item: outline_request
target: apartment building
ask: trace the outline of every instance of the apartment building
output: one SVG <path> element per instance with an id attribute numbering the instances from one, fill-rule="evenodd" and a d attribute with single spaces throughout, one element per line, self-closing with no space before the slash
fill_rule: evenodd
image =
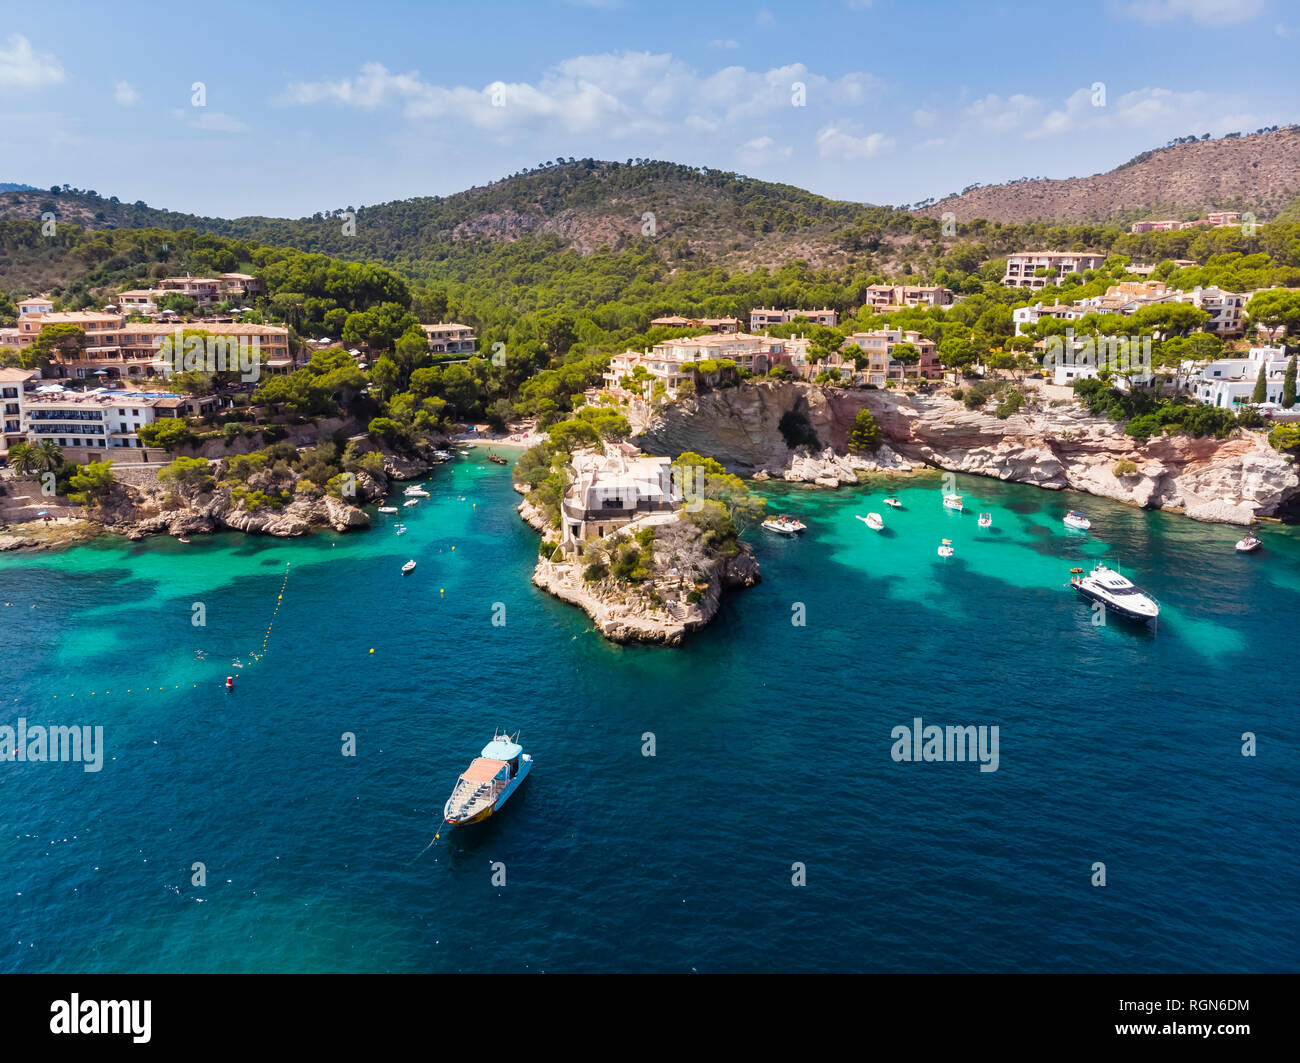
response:
<path id="1" fill-rule="evenodd" d="M 1204 329 L 1226 339 L 1242 335 L 1244 331 L 1244 307 L 1247 299 L 1245 295 L 1226 291 L 1217 287 L 1202 288 L 1198 286 L 1191 292 L 1176 291 L 1169 298 L 1176 301 L 1190 304 L 1209 313 L 1211 316 Z"/>
<path id="2" fill-rule="evenodd" d="M 664 393 L 670 398 L 676 398 L 679 386 L 686 381 L 694 381 L 699 362 L 731 360 L 739 367 L 761 376 L 776 364 L 788 364 L 787 341 L 741 333 L 671 339 L 642 352 L 629 350 L 615 356 L 603 375 L 606 386 L 616 390 L 622 388 L 624 379 L 633 375 L 639 366 L 656 382 L 662 383 Z"/>
<path id="3" fill-rule="evenodd" d="M 1027 325 L 1035 325 L 1041 319 L 1045 317 L 1061 320 L 1077 320 L 1089 312 L 1087 307 L 1080 304 L 1058 302 L 1045 306 L 1041 301 L 1030 306 L 1014 308 L 1012 312 L 1013 321 L 1015 325 L 1015 335 L 1022 335 L 1022 328 Z"/>
<path id="4" fill-rule="evenodd" d="M 862 372 L 862 382 L 879 387 L 885 386 L 888 381 L 903 381 L 909 379 L 931 379 L 941 377 L 942 371 L 937 355 L 936 344 L 914 330 L 880 329 L 850 334 L 848 341 L 864 351 L 869 362 Z M 894 357 L 895 348 L 901 344 L 911 344 L 919 354 L 919 361 L 915 363 L 901 362 Z"/>
<path id="5" fill-rule="evenodd" d="M 471 327 L 456 323 L 440 323 L 436 324 L 421 324 L 421 329 L 425 332 L 429 345 L 429 350 L 434 353 L 474 353 L 476 346 L 476 338 Z"/>
<path id="6" fill-rule="evenodd" d="M 0 449 L 7 451 L 11 444 L 26 440 L 22 424 L 25 401 L 34 381 L 39 378 L 39 374 L 33 370 L 0 367 L 0 430 Z"/>
<path id="7" fill-rule="evenodd" d="M 1265 370 L 1266 388 L 1265 402 L 1281 404 L 1285 373 L 1289 360 L 1284 346 L 1251 348 L 1246 359 L 1225 359 L 1209 363 L 1192 379 L 1190 387 L 1194 396 L 1202 403 L 1227 408 L 1243 405 L 1251 402 L 1261 368 Z"/>
<path id="8" fill-rule="evenodd" d="M 670 315 L 650 320 L 651 327 L 660 327 L 690 329 L 707 328 L 718 334 L 735 334 L 740 332 L 744 323 L 738 318 L 732 317 L 708 318 L 687 318 L 676 315 Z"/>
<path id="9" fill-rule="evenodd" d="M 18 302 L 17 309 L 19 318 L 32 314 L 43 314 L 52 313 L 54 308 L 52 300 L 42 297 L 32 297 Z"/>
<path id="10" fill-rule="evenodd" d="M 189 410 L 189 400 L 180 395 L 156 392 L 112 391 L 101 389 L 89 391 L 70 391 L 55 385 L 45 385 L 28 393 L 23 404 L 21 430 L 26 441 L 37 443 L 48 439 L 56 443 L 69 460 L 80 462 L 107 460 L 138 463 L 147 460 L 146 448 L 137 433 L 140 427 L 165 418 L 184 418 Z"/>
<path id="11" fill-rule="evenodd" d="M 954 301 L 954 292 L 943 286 L 892 285 L 881 284 L 868 286 L 865 291 L 864 307 L 875 312 L 886 313 L 910 307 L 925 306 L 941 307 L 951 305 Z"/>
<path id="12" fill-rule="evenodd" d="M 168 372 L 171 364 L 161 360 L 159 352 L 165 338 L 187 331 L 200 330 L 256 345 L 264 367 L 271 371 L 284 371 L 291 367 L 287 327 L 229 322 L 210 327 L 202 323 L 130 323 L 122 313 L 94 312 L 67 312 L 29 315 L 20 319 L 16 330 L 1 330 L 0 344 L 20 350 L 33 344 L 45 326 L 61 323 L 74 324 L 85 332 L 87 345 L 77 358 L 58 353 L 50 367 L 50 375 L 80 379 L 131 377 L 145 377 Z"/>
<path id="13" fill-rule="evenodd" d="M 751 334 L 773 326 L 789 323 L 798 318 L 803 318 L 812 323 L 834 328 L 838 322 L 838 312 L 830 308 L 812 309 L 792 309 L 756 308 L 751 310 L 749 329 Z"/>
<path id="14" fill-rule="evenodd" d="M 1033 252 L 1025 251 L 1008 256 L 1006 272 L 1002 280 L 1003 285 L 1015 287 L 1042 288 L 1050 284 L 1058 284 L 1069 274 L 1097 268 L 1104 264 L 1105 255 L 1093 252 L 1057 252 L 1045 251 Z M 1043 276 L 1038 275 L 1039 270 L 1045 271 Z"/>
<path id="15" fill-rule="evenodd" d="M 1241 213 L 1236 211 L 1217 211 L 1208 213 L 1205 217 L 1188 221 L 1180 221 L 1172 219 L 1138 221 L 1131 225 L 1130 232 L 1136 234 L 1157 231 L 1175 231 L 1201 227 L 1225 227 L 1239 224 L 1241 220 Z"/>

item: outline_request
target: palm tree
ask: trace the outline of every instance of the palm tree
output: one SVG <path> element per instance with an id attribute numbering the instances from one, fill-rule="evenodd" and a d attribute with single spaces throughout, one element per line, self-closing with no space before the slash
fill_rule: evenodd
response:
<path id="1" fill-rule="evenodd" d="M 16 472 L 24 475 L 33 472 L 37 467 L 37 459 L 33 448 L 27 442 L 17 442 L 10 446 L 8 453 L 9 462 Z"/>
<path id="2" fill-rule="evenodd" d="M 52 440 L 43 440 L 36 448 L 29 447 L 33 457 L 36 471 L 53 471 L 59 468 L 63 463 L 64 459 L 60 449 Z"/>

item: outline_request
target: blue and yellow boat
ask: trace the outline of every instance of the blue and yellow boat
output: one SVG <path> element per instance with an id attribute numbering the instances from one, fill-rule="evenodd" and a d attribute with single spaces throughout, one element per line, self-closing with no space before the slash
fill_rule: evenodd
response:
<path id="1" fill-rule="evenodd" d="M 460 776 L 444 808 L 444 819 L 450 826 L 464 826 L 483 821 L 497 812 L 506 802 L 529 772 L 532 762 L 531 756 L 524 753 L 515 736 L 494 733 L 494 737 L 483 749 L 481 753 Z"/>

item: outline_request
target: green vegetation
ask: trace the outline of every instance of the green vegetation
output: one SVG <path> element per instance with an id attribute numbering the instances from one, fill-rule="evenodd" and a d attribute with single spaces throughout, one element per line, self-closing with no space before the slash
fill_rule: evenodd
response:
<path id="1" fill-rule="evenodd" d="M 877 450 L 883 441 L 883 434 L 871 413 L 864 409 L 858 412 L 848 435 L 847 445 L 849 450 L 855 453 L 865 453 Z"/>
<path id="2" fill-rule="evenodd" d="M 1113 420 L 1128 422 L 1125 428 L 1127 434 L 1144 442 L 1152 437 L 1167 433 L 1203 437 L 1226 438 L 1244 424 L 1233 411 L 1192 402 L 1185 397 L 1165 398 L 1147 389 L 1135 389 L 1125 392 L 1113 388 L 1100 379 L 1077 379 L 1073 385 L 1077 399 L 1093 414 L 1106 416 Z"/>
<path id="3" fill-rule="evenodd" d="M 91 508 L 103 504 L 110 497 L 114 484 L 112 472 L 112 461 L 97 461 L 81 467 L 70 476 L 67 498 L 75 504 Z"/>

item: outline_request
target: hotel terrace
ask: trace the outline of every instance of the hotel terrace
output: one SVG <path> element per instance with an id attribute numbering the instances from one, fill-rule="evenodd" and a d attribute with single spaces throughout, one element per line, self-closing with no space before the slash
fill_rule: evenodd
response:
<path id="1" fill-rule="evenodd" d="M 750 311 L 750 332 L 754 333 L 766 328 L 789 323 L 798 318 L 803 318 L 811 323 L 834 328 L 838 323 L 838 315 L 835 310 L 827 308 L 813 310 L 793 309 L 755 308 Z"/>
<path id="2" fill-rule="evenodd" d="M 160 419 L 184 419 L 188 414 L 215 409 L 218 403 L 216 396 L 192 398 L 169 393 L 104 390 L 78 391 L 65 390 L 57 385 L 46 385 L 23 393 L 18 437 L 34 443 L 49 439 L 54 441 L 69 460 L 80 462 L 111 459 L 117 462 L 141 463 L 149 460 L 149 453 L 138 436 L 139 428 Z M 16 441 L 6 423 L 6 444 Z M 165 456 L 165 451 L 157 450 L 154 457 Z"/>
<path id="3" fill-rule="evenodd" d="M 632 376 L 638 367 L 644 369 L 654 382 L 663 384 L 664 393 L 670 398 L 676 398 L 681 383 L 694 380 L 700 362 L 730 360 L 739 367 L 760 376 L 777 364 L 789 364 L 792 358 L 784 340 L 739 333 L 730 335 L 716 335 L 671 339 L 643 352 L 629 350 L 614 356 L 603 376 L 607 387 L 616 392 L 623 390 L 624 378 Z"/>
<path id="4" fill-rule="evenodd" d="M 109 378 L 167 375 L 171 366 L 158 355 L 163 339 L 181 332 L 201 330 L 257 344 L 264 368 L 269 372 L 287 372 L 292 369 L 287 328 L 269 325 L 232 323 L 210 327 L 201 322 L 183 323 L 129 323 L 123 314 L 100 312 L 63 312 L 20 316 L 17 329 L 0 330 L 0 348 L 23 350 L 33 344 L 45 326 L 63 323 L 76 325 L 86 334 L 87 346 L 78 357 L 69 358 L 57 350 L 51 365 L 54 375 L 84 379 L 102 375 Z"/>

